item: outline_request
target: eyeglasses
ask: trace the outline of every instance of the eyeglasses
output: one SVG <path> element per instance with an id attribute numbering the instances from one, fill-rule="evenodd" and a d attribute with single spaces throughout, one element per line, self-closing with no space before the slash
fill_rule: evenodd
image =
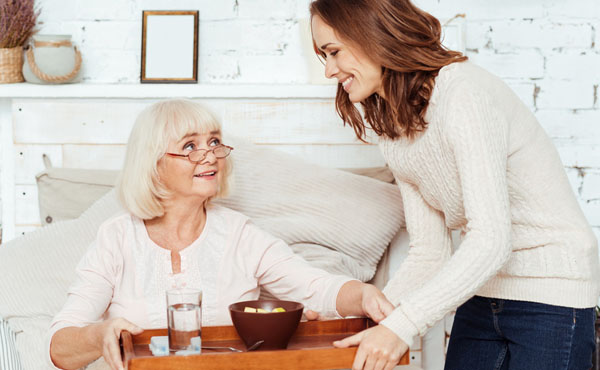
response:
<path id="1" fill-rule="evenodd" d="M 225 145 L 220 145 L 210 149 L 200 149 L 194 150 L 187 154 L 165 153 L 168 155 L 178 157 L 186 157 L 190 161 L 194 163 L 199 163 L 205 159 L 209 152 L 212 152 L 217 159 L 221 159 L 227 157 L 231 152 L 235 148 Z"/>

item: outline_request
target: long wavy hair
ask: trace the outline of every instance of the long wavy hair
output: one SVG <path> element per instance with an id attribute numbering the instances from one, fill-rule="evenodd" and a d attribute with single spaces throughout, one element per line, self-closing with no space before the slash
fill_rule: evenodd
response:
<path id="1" fill-rule="evenodd" d="M 385 100 L 376 92 L 361 102 L 364 113 L 364 119 L 377 135 L 391 138 L 404 137 L 412 138 L 427 127 L 425 116 L 434 85 L 434 80 L 441 68 L 451 63 L 463 61 L 467 59 L 462 53 L 446 49 L 441 43 L 441 24 L 436 18 L 413 5 L 409 0 L 315 0 L 310 5 L 311 17 L 318 16 L 335 31 L 340 38 L 354 48 L 359 48 L 375 62 L 382 66 L 382 87 Z M 352 127 L 360 140 L 364 141 L 366 126 L 359 110 L 350 100 L 340 83 L 336 95 L 336 110 L 344 122 Z M 313 40 L 313 46 L 318 54 L 322 54 Z"/>

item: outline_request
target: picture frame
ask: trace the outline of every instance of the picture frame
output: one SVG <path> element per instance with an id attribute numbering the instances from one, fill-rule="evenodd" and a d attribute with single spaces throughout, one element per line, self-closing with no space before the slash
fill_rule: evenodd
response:
<path id="1" fill-rule="evenodd" d="M 155 10 L 142 12 L 142 43 L 141 72 L 140 83 L 198 83 L 198 46 L 199 12 L 195 10 L 166 11 Z"/>

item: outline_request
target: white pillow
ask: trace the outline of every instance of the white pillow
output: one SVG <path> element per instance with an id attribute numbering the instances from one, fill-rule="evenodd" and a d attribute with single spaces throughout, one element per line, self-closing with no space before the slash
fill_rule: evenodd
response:
<path id="1" fill-rule="evenodd" d="M 366 281 L 373 276 L 377 263 L 391 239 L 403 224 L 401 197 L 396 186 L 379 181 L 345 172 L 307 164 L 296 158 L 275 151 L 237 142 L 234 157 L 235 188 L 230 198 L 217 202 L 248 215 L 261 227 L 289 243 L 295 251 L 319 266 L 348 274 Z M 45 368 L 45 349 L 41 341 L 51 319 L 63 305 L 68 287 L 75 277 L 74 268 L 95 236 L 100 223 L 121 210 L 113 189 L 100 199 L 77 219 L 54 223 L 7 243 L 0 248 L 0 269 L 3 273 L 0 286 L 3 297 L 0 301 L 0 316 L 6 319 L 16 334 L 16 343 L 24 368 L 28 370 Z"/>
<path id="2" fill-rule="evenodd" d="M 48 368 L 46 364 L 44 338 L 52 318 L 63 306 L 68 288 L 75 278 L 75 267 L 95 237 L 98 228 L 102 222 L 121 210 L 113 189 L 77 219 L 54 223 L 2 245 L 0 249 L 0 269 L 3 273 L 3 277 L 0 281 L 0 289 L 3 293 L 0 302 L 0 316 L 6 320 L 16 335 L 16 346 L 21 358 L 22 366 L 27 370 L 36 370 Z"/>
<path id="3" fill-rule="evenodd" d="M 402 200 L 397 186 L 367 177 L 307 163 L 293 156 L 271 149 L 247 143 L 238 139 L 229 140 L 234 147 L 234 190 L 229 197 L 215 202 L 246 214 L 260 227 L 285 241 L 292 246 L 298 243 L 316 244 L 323 249 L 323 259 L 332 256 L 329 250 L 344 253 L 338 258 L 346 261 L 346 274 L 364 281 L 370 280 L 374 275 L 377 264 L 391 240 L 404 223 Z M 296 253 L 305 256 L 303 249 L 293 248 Z M 307 254 L 314 255 L 314 248 Z"/>
<path id="4" fill-rule="evenodd" d="M 22 368 L 20 358 L 16 350 L 15 340 L 15 335 L 9 326 L 7 321 L 0 317 L 0 369 L 5 370 L 21 370 Z"/>

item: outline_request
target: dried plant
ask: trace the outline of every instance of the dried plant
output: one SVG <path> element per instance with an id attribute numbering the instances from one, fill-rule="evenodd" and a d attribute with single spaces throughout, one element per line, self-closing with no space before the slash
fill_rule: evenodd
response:
<path id="1" fill-rule="evenodd" d="M 0 48 L 11 48 L 24 45 L 28 38 L 35 33 L 34 28 L 36 24 L 36 20 L 39 14 L 39 10 L 36 11 L 34 7 L 34 0 L 0 0 Z"/>

